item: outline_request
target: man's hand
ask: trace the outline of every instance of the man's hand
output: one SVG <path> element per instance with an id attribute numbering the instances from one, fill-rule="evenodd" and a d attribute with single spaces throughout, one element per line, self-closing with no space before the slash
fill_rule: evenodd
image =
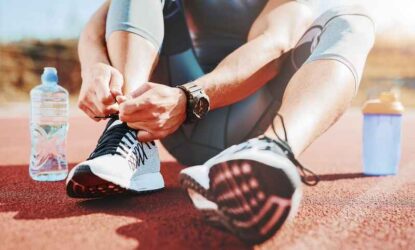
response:
<path id="1" fill-rule="evenodd" d="M 184 92 L 180 89 L 154 83 L 146 83 L 143 86 L 126 97 L 118 96 L 116 100 L 120 103 L 120 121 L 127 122 L 128 126 L 139 130 L 137 137 L 139 141 L 145 142 L 163 138 L 177 130 L 184 121 L 186 117 L 186 97 Z"/>
<path id="2" fill-rule="evenodd" d="M 103 117 L 115 113 L 119 111 L 119 107 L 115 100 L 116 96 L 122 95 L 123 78 L 122 74 L 118 70 L 107 64 L 101 63 L 97 63 L 82 73 L 83 80 L 78 102 L 79 108 L 85 112 L 88 116 L 96 121 L 102 120 L 95 117 Z"/>

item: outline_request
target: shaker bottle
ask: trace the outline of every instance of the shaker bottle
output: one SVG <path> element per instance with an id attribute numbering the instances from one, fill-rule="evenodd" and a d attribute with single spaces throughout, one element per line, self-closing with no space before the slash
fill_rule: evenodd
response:
<path id="1" fill-rule="evenodd" d="M 364 120 L 363 133 L 363 161 L 364 165 L 363 172 L 366 175 L 395 175 L 397 172 L 400 159 L 401 149 L 401 134 L 402 114 L 405 109 L 394 93 L 388 92 L 382 92 L 378 99 L 373 99 L 366 102 L 363 107 Z"/>

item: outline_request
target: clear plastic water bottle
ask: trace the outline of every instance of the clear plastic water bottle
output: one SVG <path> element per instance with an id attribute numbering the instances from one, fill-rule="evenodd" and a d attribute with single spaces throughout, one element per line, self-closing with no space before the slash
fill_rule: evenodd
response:
<path id="1" fill-rule="evenodd" d="M 58 85 L 58 79 L 56 68 L 46 67 L 41 77 L 42 83 L 32 89 L 30 93 L 31 99 L 31 119 L 30 123 L 31 141 L 31 151 L 29 171 L 30 175 L 34 180 L 41 181 L 56 181 L 65 179 L 68 172 L 68 167 L 66 157 L 66 137 L 68 129 L 68 92 L 62 87 Z"/>
<path id="2" fill-rule="evenodd" d="M 397 173 L 401 154 L 401 133 L 402 115 L 404 108 L 402 104 L 392 92 L 382 92 L 378 99 L 368 100 L 363 107 L 364 118 L 363 137 L 363 150 L 364 174 L 369 175 L 394 175 Z"/>

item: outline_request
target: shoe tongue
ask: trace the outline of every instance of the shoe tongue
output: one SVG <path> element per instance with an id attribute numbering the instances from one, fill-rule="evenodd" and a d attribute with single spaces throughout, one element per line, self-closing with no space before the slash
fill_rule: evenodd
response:
<path id="1" fill-rule="evenodd" d="M 115 119 L 112 121 L 110 120 L 107 126 L 106 130 L 108 130 L 117 125 L 122 124 L 122 122 L 120 120 L 116 119 Z"/>
<path id="2" fill-rule="evenodd" d="M 105 127 L 105 130 L 103 131 L 107 131 L 113 127 L 117 125 L 123 124 L 121 123 L 123 122 L 119 120 L 118 117 L 114 117 L 110 119 Z"/>
<path id="3" fill-rule="evenodd" d="M 105 154 L 112 154 L 115 152 L 118 145 L 122 139 L 123 137 L 128 131 L 126 128 L 129 128 L 125 125 L 126 126 L 118 126 L 123 124 L 123 122 L 116 118 L 111 118 L 108 122 L 104 131 L 100 138 L 99 137 L 98 143 L 95 149 L 91 154 L 88 159 L 89 160 Z M 107 132 L 113 128 L 115 129 L 111 132 Z"/>

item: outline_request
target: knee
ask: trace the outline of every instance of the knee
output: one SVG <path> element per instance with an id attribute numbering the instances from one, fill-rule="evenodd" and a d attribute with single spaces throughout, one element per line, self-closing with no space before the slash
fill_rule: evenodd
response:
<path id="1" fill-rule="evenodd" d="M 320 17 L 318 21 L 323 28 L 322 32 L 316 40 L 316 44 L 308 60 L 311 61 L 325 59 L 336 60 L 342 63 L 349 68 L 355 79 L 355 90 L 359 86 L 367 56 L 374 44 L 375 38 L 375 26 L 370 14 L 365 8 L 359 5 L 354 5 L 350 6 L 345 6 L 334 8 L 329 10 Z"/>
<path id="2" fill-rule="evenodd" d="M 368 50 L 373 46 L 375 39 L 375 31 L 376 29 L 374 20 L 369 10 L 364 6 L 360 4 L 355 4 L 353 5 L 337 7 L 327 11 L 329 16 L 331 16 L 324 25 L 325 29 L 334 37 L 340 37 L 344 42 L 346 36 L 348 37 L 347 42 L 351 45 L 363 47 L 367 48 Z M 336 36 L 335 33 L 339 34 Z"/>

